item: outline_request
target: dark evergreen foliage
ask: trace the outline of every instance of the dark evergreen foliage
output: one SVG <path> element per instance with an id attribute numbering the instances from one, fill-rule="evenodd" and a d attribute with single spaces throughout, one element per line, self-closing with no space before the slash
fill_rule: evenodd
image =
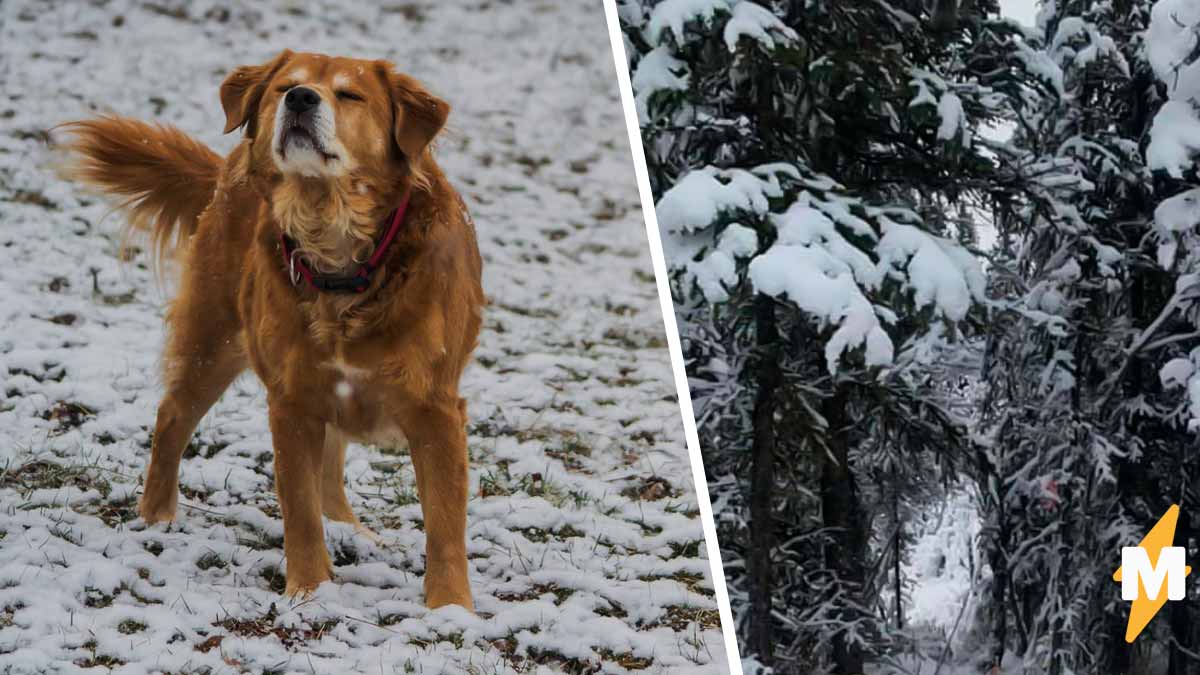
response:
<path id="1" fill-rule="evenodd" d="M 1200 672 L 1200 646 L 1191 606 L 1176 602 L 1131 651 L 1123 642 L 1126 607 L 1112 578 L 1122 545 L 1134 545 L 1171 503 L 1195 503 L 1198 454 L 1188 376 L 1200 369 L 1195 234 L 1156 223 L 1155 208 L 1186 189 L 1195 172 L 1172 175 L 1146 162 L 1151 126 L 1171 88 L 1144 56 L 1150 0 L 1064 0 L 1048 6 L 1033 31 L 999 18 L 995 0 L 863 1 L 625 0 L 620 11 L 706 465 L 743 656 L 783 673 L 859 673 L 868 668 L 951 662 L 979 673 L 1000 665 L 1029 673 Z M 906 618 L 910 583 L 903 570 L 915 535 L 948 495 L 971 491 L 980 529 L 967 598 L 945 613 L 956 618 L 952 635 L 934 635 Z M 1177 538 L 1195 552 L 1196 536 L 1185 516 Z"/>

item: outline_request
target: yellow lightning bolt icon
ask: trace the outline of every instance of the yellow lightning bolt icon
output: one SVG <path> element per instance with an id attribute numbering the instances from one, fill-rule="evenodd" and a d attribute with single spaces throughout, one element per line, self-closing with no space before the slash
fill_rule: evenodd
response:
<path id="1" fill-rule="evenodd" d="M 1167 601 L 1166 587 L 1160 589 L 1153 600 L 1149 599 L 1150 594 L 1145 586 L 1145 579 L 1139 579 L 1139 598 L 1131 603 L 1130 614 L 1125 639 L 1127 643 L 1132 643 Z M 1146 549 L 1151 565 L 1157 566 L 1161 549 L 1172 546 L 1179 513 L 1179 505 L 1172 505 L 1156 524 L 1139 543 L 1139 547 Z M 1114 581 L 1121 582 L 1123 575 L 1123 567 L 1117 569 L 1113 576 Z M 1185 570 L 1185 576 L 1192 571 L 1189 565 Z"/>

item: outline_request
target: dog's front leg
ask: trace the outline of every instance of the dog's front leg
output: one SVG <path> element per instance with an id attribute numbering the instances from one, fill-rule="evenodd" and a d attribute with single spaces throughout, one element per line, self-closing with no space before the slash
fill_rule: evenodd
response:
<path id="1" fill-rule="evenodd" d="M 321 583 L 332 578 L 332 565 L 325 546 L 321 512 L 321 482 L 325 426 L 324 422 L 305 413 L 303 408 L 271 399 L 269 416 L 275 454 L 275 474 L 276 488 L 284 522 L 284 547 L 287 564 L 286 577 L 286 594 L 290 596 L 309 594 Z"/>
<path id="2" fill-rule="evenodd" d="M 474 610 L 468 576 L 465 535 L 468 492 L 468 458 L 463 407 L 459 401 L 415 406 L 405 411 L 401 425 L 409 441 L 423 515 L 427 542 L 424 581 L 426 605 L 431 608 L 454 604 Z"/>

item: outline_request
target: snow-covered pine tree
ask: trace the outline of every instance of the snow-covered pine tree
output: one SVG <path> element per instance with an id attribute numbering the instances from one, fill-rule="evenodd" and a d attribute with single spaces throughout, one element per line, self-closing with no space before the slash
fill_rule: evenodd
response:
<path id="1" fill-rule="evenodd" d="M 1063 0 L 1045 5 L 1027 59 L 1040 65 L 1050 93 L 1018 117 L 1012 158 L 1034 178 L 1016 198 L 999 204 L 1000 239 L 990 272 L 993 312 L 985 373 L 989 388 L 984 417 L 987 438 L 978 475 L 984 508 L 984 545 L 991 568 L 990 660 L 997 664 L 1006 652 L 1015 652 L 1027 673 L 1128 673 L 1139 667 L 1175 675 L 1196 670 L 1186 661 L 1196 642 L 1189 609 L 1171 607 L 1172 620 L 1145 633 L 1134 652 L 1124 642 L 1126 609 L 1111 582 L 1113 552 L 1136 543 L 1171 503 L 1195 502 L 1195 436 L 1187 431 L 1190 402 L 1171 387 L 1190 387 L 1196 343 L 1193 270 L 1188 238 L 1199 214 L 1182 215 L 1186 193 L 1155 208 L 1154 184 L 1170 193 L 1178 190 L 1169 179 L 1152 180 L 1151 169 L 1181 177 L 1192 158 L 1186 145 L 1160 145 L 1150 123 L 1183 112 L 1168 105 L 1154 118 L 1165 87 L 1154 84 L 1194 58 L 1196 13 L 1179 22 L 1154 9 L 1159 35 L 1144 42 L 1151 2 Z M 1172 117 L 1164 137 L 1177 141 L 1178 120 Z M 1185 526 L 1176 537 L 1187 543 L 1193 536 Z"/>
<path id="2" fill-rule="evenodd" d="M 1145 265 L 1157 301 L 1140 305 L 1144 328 L 1132 345 L 1126 380 L 1144 383 L 1150 412 L 1143 415 L 1154 452 L 1160 452 L 1166 461 L 1152 462 L 1151 480 L 1168 499 L 1182 506 L 1175 542 L 1187 548 L 1194 561 L 1200 550 L 1200 530 L 1195 521 L 1195 510 L 1200 501 L 1200 453 L 1196 452 L 1200 430 L 1200 175 L 1195 164 L 1200 139 L 1200 3 L 1162 0 L 1154 4 L 1143 50 L 1154 73 L 1161 106 L 1155 112 L 1145 153 L 1148 167 L 1154 172 L 1157 204 L 1151 229 L 1159 269 Z M 1169 608 L 1167 675 L 1195 675 L 1200 672 L 1200 612 L 1194 603 L 1179 602 Z M 1200 596 L 1200 575 L 1189 576 L 1188 598 Z M 1141 401 L 1122 390 L 1121 395 L 1133 411 Z"/>
<path id="3" fill-rule="evenodd" d="M 1033 189 L 1001 219 L 1001 242 L 992 273 L 993 288 L 1000 290 L 994 310 L 986 376 L 990 385 L 986 421 L 991 438 L 979 476 L 983 482 L 984 533 L 992 575 L 993 660 L 998 663 L 1007 649 L 1014 649 L 1027 664 L 1042 663 L 1050 674 L 1081 666 L 1078 647 L 1093 637 L 1086 621 L 1096 615 L 1078 604 L 1112 594 L 1077 594 L 1077 583 L 1097 585 L 1109 577 L 1095 574 L 1087 560 L 1106 561 L 1088 547 L 1111 545 L 1125 528 L 1102 532 L 1120 512 L 1114 507 L 1116 467 L 1123 444 L 1097 416 L 1096 385 L 1114 368 L 1124 336 L 1120 325 L 1106 324 L 1113 298 L 1120 298 L 1125 246 L 1110 213 L 1114 194 L 1143 182 L 1136 149 L 1115 133 L 1105 116 L 1130 79 L 1128 63 L 1108 35 L 1065 5 L 1046 9 L 1040 19 L 1045 47 L 1041 52 L 1053 93 L 1043 106 L 1020 117 L 1014 144 L 1030 154 L 1021 161 L 1035 171 L 1052 170 L 1050 179 L 1029 183 Z"/>
<path id="4" fill-rule="evenodd" d="M 818 0 L 763 3 L 733 0 L 628 0 L 620 5 L 633 83 L 685 347 L 707 470 L 720 520 L 719 533 L 745 652 L 783 672 L 859 673 L 869 658 L 885 651 L 903 612 L 876 612 L 881 586 L 903 552 L 903 512 L 972 458 L 950 383 L 964 359 L 961 332 L 985 291 L 980 267 L 966 246 L 974 240 L 974 213 L 1025 175 L 1007 169 L 977 132 L 1022 104 L 1035 68 L 1012 25 L 995 20 L 995 1 L 842 3 Z"/>

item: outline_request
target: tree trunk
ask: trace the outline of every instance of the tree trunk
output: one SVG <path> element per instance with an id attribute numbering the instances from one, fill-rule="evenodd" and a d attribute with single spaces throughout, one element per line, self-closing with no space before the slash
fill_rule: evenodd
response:
<path id="1" fill-rule="evenodd" d="M 904 629 L 903 606 L 903 590 L 901 570 L 901 551 L 903 532 L 900 512 L 899 483 L 896 466 L 893 464 L 890 471 L 891 481 L 891 505 L 894 533 L 892 542 L 893 556 L 893 572 L 895 588 L 894 606 L 895 624 L 898 631 Z M 885 442 L 888 437 L 884 434 Z"/>
<path id="2" fill-rule="evenodd" d="M 934 0 L 934 5 L 932 9 L 931 24 L 932 28 L 936 31 L 943 32 L 949 32 L 957 29 L 959 21 L 959 5 L 958 0 Z"/>
<path id="3" fill-rule="evenodd" d="M 854 479 L 848 458 L 850 443 L 845 407 L 849 398 L 845 391 L 835 384 L 835 394 L 824 402 L 822 412 L 829 425 L 827 432 L 827 450 L 822 459 L 821 491 L 823 524 L 829 530 L 832 541 L 826 548 L 825 567 L 836 574 L 852 601 L 857 602 L 864 582 L 863 556 L 866 550 L 866 535 Z M 832 657 L 837 675 L 857 675 L 864 671 L 864 654 L 860 645 L 849 642 L 844 630 L 832 639 Z M 859 619 L 859 610 L 844 605 L 839 618 L 846 623 Z"/>
<path id="4" fill-rule="evenodd" d="M 893 571 L 895 587 L 894 610 L 897 630 L 903 630 L 904 626 L 903 609 L 903 591 L 901 571 L 901 556 L 902 528 L 898 516 L 898 509 L 893 509 L 897 516 L 895 523 L 895 534 L 893 538 Z"/>
<path id="5" fill-rule="evenodd" d="M 989 563 L 993 572 L 991 587 L 991 602 L 993 615 L 992 636 L 992 664 L 998 670 L 1001 666 L 1007 646 L 1008 634 L 1008 602 L 1007 593 L 1009 581 L 1007 557 L 1005 553 L 1008 546 L 1008 531 L 1002 495 L 998 507 L 996 540 L 989 554 Z M 994 478 L 995 482 L 1000 483 L 999 478 Z"/>
<path id="6" fill-rule="evenodd" d="M 757 295 L 754 302 L 755 317 L 760 358 L 757 369 L 758 387 L 754 403 L 750 503 L 750 547 L 747 553 L 747 567 L 750 602 L 749 648 L 766 665 L 772 665 L 772 580 L 771 553 L 774 545 L 773 534 L 772 494 L 774 475 L 776 393 L 781 381 L 778 348 L 779 337 L 775 314 L 775 301 L 767 295 Z"/>

